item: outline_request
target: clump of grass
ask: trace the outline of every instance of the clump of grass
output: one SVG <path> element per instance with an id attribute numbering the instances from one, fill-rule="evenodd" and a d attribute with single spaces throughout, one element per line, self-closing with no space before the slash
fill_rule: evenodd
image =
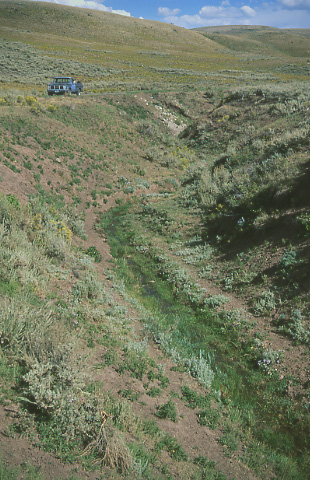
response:
<path id="1" fill-rule="evenodd" d="M 273 292 L 269 290 L 261 293 L 257 298 L 254 304 L 254 311 L 256 315 L 266 315 L 276 308 L 276 301 L 274 292 Z"/>
<path id="2" fill-rule="evenodd" d="M 128 389 L 120 390 L 118 393 L 123 397 L 131 401 L 136 401 L 139 399 L 140 395 L 140 393 L 139 392 L 135 392 L 130 388 Z"/>
<path id="3" fill-rule="evenodd" d="M 161 439 L 155 443 L 155 451 L 160 452 L 158 451 L 165 450 L 166 450 L 172 458 L 177 460 L 178 461 L 187 460 L 188 456 L 183 448 L 178 442 L 175 438 L 165 433 L 166 434 L 163 434 Z"/>
<path id="4" fill-rule="evenodd" d="M 175 405 L 174 402 L 170 399 L 167 403 L 162 405 L 157 408 L 156 416 L 161 419 L 169 419 L 176 423 L 177 419 L 177 410 Z"/>
<path id="5" fill-rule="evenodd" d="M 161 395 L 162 392 L 160 388 L 153 386 L 151 388 L 147 390 L 146 394 L 152 397 L 156 397 L 160 395 Z"/>
<path id="6" fill-rule="evenodd" d="M 209 396 L 205 396 L 200 393 L 201 394 L 199 394 L 185 385 L 186 386 L 182 386 L 181 391 L 182 395 L 182 399 L 186 400 L 187 404 L 190 408 L 195 408 L 209 406 L 210 402 L 210 400 Z"/>
<path id="7" fill-rule="evenodd" d="M 88 255 L 93 258 L 96 263 L 100 263 L 102 259 L 102 256 L 98 250 L 95 246 L 89 246 L 85 251 L 86 255 Z"/>
<path id="8" fill-rule="evenodd" d="M 211 406 L 211 398 L 209 395 L 203 396 L 202 394 L 198 394 L 187 386 L 183 386 L 181 390 L 183 398 L 188 402 L 187 405 L 192 408 L 201 408 L 201 410 L 197 413 L 198 421 L 202 426 L 207 426 L 211 429 L 215 429 L 217 427 L 218 421 L 220 417 L 220 413 Z"/>
<path id="9" fill-rule="evenodd" d="M 137 416 L 133 414 L 131 404 L 126 401 L 127 400 L 123 400 L 115 403 L 110 410 L 110 414 L 112 418 L 114 425 L 118 427 L 120 430 L 128 432 L 135 433 L 140 429 L 141 424 L 140 420 Z"/>
<path id="10" fill-rule="evenodd" d="M 20 467 L 9 467 L 4 460 L 0 459 L 0 478 L 3 480 L 15 480 L 21 477 L 25 480 L 43 480 L 43 475 L 41 472 L 41 467 L 35 467 L 31 465 L 31 464 L 27 462 Z"/>
<path id="11" fill-rule="evenodd" d="M 304 316 L 299 309 L 295 309 L 292 313 L 292 314 L 289 327 L 287 329 L 288 333 L 298 342 L 305 343 L 309 343 L 310 337 L 310 331 L 305 320 Z"/>
<path id="12" fill-rule="evenodd" d="M 218 412 L 210 407 L 208 408 L 203 409 L 197 414 L 200 425 L 206 426 L 213 430 L 217 428 L 218 420 L 220 416 L 219 412 Z"/>
<path id="13" fill-rule="evenodd" d="M 138 354 L 135 352 L 130 350 L 126 356 L 122 364 L 119 365 L 118 369 L 119 373 L 122 373 L 127 370 L 127 371 L 131 372 L 132 376 L 141 380 L 143 379 L 143 375 L 147 373 L 149 367 L 147 358 Z"/>
<path id="14" fill-rule="evenodd" d="M 214 377 L 214 373 L 208 361 L 203 355 L 201 351 L 200 352 L 199 357 L 193 356 L 185 361 L 185 363 L 189 371 L 193 376 L 197 378 L 200 383 L 206 387 L 210 387 L 213 381 Z"/>
<path id="15" fill-rule="evenodd" d="M 123 474 L 128 473 L 133 467 L 134 461 L 131 453 L 125 442 L 124 438 L 118 430 L 109 422 L 102 424 L 96 439 L 90 443 L 85 451 L 85 453 L 93 452 L 98 459 L 96 462 L 98 466 L 107 466 L 116 470 Z"/>
<path id="16" fill-rule="evenodd" d="M 203 474 L 205 478 L 208 478 L 208 480 L 226 480 L 226 475 L 219 471 L 215 468 L 216 465 L 214 461 L 207 458 L 203 456 L 195 457 L 195 458 L 193 463 L 203 468 Z"/>

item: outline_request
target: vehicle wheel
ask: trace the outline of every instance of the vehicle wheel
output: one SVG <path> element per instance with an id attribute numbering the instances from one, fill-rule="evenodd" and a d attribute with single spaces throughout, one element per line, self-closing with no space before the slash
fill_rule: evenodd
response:
<path id="1" fill-rule="evenodd" d="M 48 92 L 48 95 L 51 96 L 53 95 L 53 92 Z"/>
<path id="2" fill-rule="evenodd" d="M 77 96 L 80 96 L 81 93 L 79 89 L 76 93 Z"/>

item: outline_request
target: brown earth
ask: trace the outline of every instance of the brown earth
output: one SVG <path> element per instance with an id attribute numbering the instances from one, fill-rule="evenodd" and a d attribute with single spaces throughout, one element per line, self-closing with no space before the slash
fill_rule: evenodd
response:
<path id="1" fill-rule="evenodd" d="M 209 429 L 198 424 L 196 415 L 197 411 L 186 406 L 183 402 L 175 398 L 179 421 L 175 423 L 167 419 L 159 420 L 160 427 L 167 432 L 175 437 L 191 458 L 202 455 L 212 459 L 216 462 L 216 468 L 226 474 L 228 479 L 253 480 L 257 478 L 246 465 L 242 464 L 236 455 L 229 458 L 225 455 L 224 448 L 218 442 L 220 431 Z M 4 407 L 0 406 L 0 449 L 5 465 L 24 467 L 28 464 L 40 468 L 44 478 L 48 480 L 52 478 L 67 478 L 73 473 L 81 478 L 97 479 L 102 477 L 100 473 L 81 472 L 79 465 L 68 465 L 61 462 L 56 456 L 38 449 L 29 439 L 19 437 L 10 433 L 8 429 L 9 425 L 18 421 L 18 406 L 11 404 Z M 203 391 L 188 374 L 171 371 L 174 365 L 169 358 L 164 358 L 157 345 L 149 340 L 148 355 L 157 362 L 165 365 L 165 375 L 169 377 L 170 385 L 161 396 L 154 398 L 147 395 L 143 386 L 144 382 L 133 378 L 128 375 L 119 375 L 113 367 L 107 367 L 101 371 L 97 369 L 92 374 L 92 380 L 104 381 L 105 388 L 115 394 L 123 389 L 128 388 L 140 393 L 139 404 L 134 405 L 133 412 L 144 418 L 154 419 L 154 412 L 159 405 L 168 401 L 170 392 L 181 393 L 181 387 L 185 385 L 197 391 Z M 104 269 L 111 266 L 112 258 L 108 243 L 98 234 L 94 228 L 97 216 L 94 212 L 89 212 L 86 218 L 85 229 L 88 238 L 82 247 L 95 246 L 104 258 L 96 267 L 100 279 L 105 281 L 105 285 L 109 284 L 104 275 Z M 20 176 L 4 166 L 0 172 L 5 181 L 4 193 L 13 193 L 19 197 L 22 202 L 26 199 L 26 195 L 32 190 L 26 182 L 20 180 Z M 136 335 L 142 339 L 146 336 L 139 321 L 139 314 L 131 307 L 129 307 L 131 318 L 135 318 L 133 326 Z M 89 368 L 101 361 L 105 353 L 105 348 L 97 345 L 89 361 Z M 187 478 L 190 473 L 187 462 L 183 462 L 183 472 L 180 468 L 172 474 L 175 479 Z M 102 205 L 103 209 L 108 209 L 115 204 L 115 198 L 111 197 L 106 205 Z M 123 298 L 114 292 L 113 294 L 118 304 L 125 304 Z M 103 478 L 109 478 L 106 471 Z M 168 454 L 165 460 L 169 464 Z M 142 408 L 140 402 L 145 403 Z"/>
<path id="2" fill-rule="evenodd" d="M 228 479 L 253 480 L 258 479 L 239 458 L 244 447 L 230 457 L 225 455 L 225 450 L 218 440 L 221 434 L 219 429 L 211 430 L 198 424 L 195 410 L 190 409 L 179 398 L 175 398 L 178 414 L 178 422 L 175 423 L 169 420 L 156 420 L 164 430 L 175 437 L 191 458 L 202 455 L 214 460 L 216 464 L 216 468 L 226 475 Z M 108 470 L 102 474 L 82 471 L 79 465 L 68 465 L 63 463 L 54 455 L 45 452 L 34 446 L 34 442 L 27 439 L 12 435 L 8 429 L 9 425 L 18 421 L 18 406 L 9 404 L 4 407 L 0 405 L 0 450 L 6 465 L 15 466 L 24 466 L 28 464 L 41 469 L 44 479 L 68 478 L 73 471 L 77 477 L 90 479 L 111 478 Z M 133 411 L 144 418 L 154 419 L 154 412 L 157 406 L 168 400 L 171 392 L 180 394 L 182 386 L 187 385 L 195 391 L 205 391 L 187 374 L 171 370 L 174 365 L 169 358 L 165 358 L 156 344 L 149 340 L 148 353 L 156 362 L 165 364 L 165 375 L 170 379 L 170 385 L 161 396 L 154 398 L 147 395 L 143 386 L 144 382 L 133 378 L 128 375 L 121 375 L 112 367 L 92 371 L 93 378 L 99 381 L 104 381 L 105 388 L 113 393 L 117 393 L 122 389 L 128 388 L 140 393 L 139 402 L 133 403 Z M 297 346 L 289 339 L 274 331 L 268 318 L 253 317 L 245 300 L 223 291 L 211 281 L 198 279 L 194 270 L 190 267 L 183 265 L 209 294 L 223 294 L 230 299 L 222 308 L 243 310 L 250 322 L 257 322 L 256 329 L 264 333 L 264 347 L 284 351 L 284 358 L 279 368 L 280 372 L 298 377 L 304 385 L 308 381 L 310 368 L 307 349 L 303 346 Z M 97 210 L 90 208 L 87 212 L 85 226 L 87 241 L 82 242 L 82 247 L 95 246 L 103 258 L 99 264 L 95 264 L 100 279 L 104 281 L 108 288 L 112 283 L 106 279 L 104 271 L 114 265 L 109 246 L 102 233 L 96 231 Z M 23 202 L 27 201 L 27 195 L 36 192 L 30 181 L 30 177 L 22 176 L 1 164 L 0 173 L 2 180 L 0 185 L 2 193 L 10 193 L 15 195 Z M 127 304 L 123 298 L 111 289 L 111 292 L 119 304 L 125 303 L 133 319 L 133 327 L 136 335 L 142 340 L 146 335 L 140 322 L 140 314 Z M 172 116 L 164 115 L 164 108 L 156 113 L 168 126 L 174 135 L 180 131 Z M 99 363 L 105 353 L 105 347 L 96 346 L 89 361 L 89 369 Z M 99 199 L 99 211 L 108 210 L 115 205 L 115 198 L 129 197 L 119 192 L 110 196 L 106 204 Z M 190 473 L 188 464 L 180 462 L 178 469 L 172 472 L 174 478 L 179 479 L 189 478 Z M 55 182 L 55 176 L 50 166 L 44 165 L 44 182 Z M 84 205 L 90 199 L 88 192 L 93 188 L 90 182 L 87 191 L 80 194 Z M 301 393 L 299 388 L 291 386 L 287 394 L 293 398 Z M 150 108 L 154 110 L 151 98 L 141 94 L 139 101 L 145 103 L 150 102 Z M 148 191 L 151 193 L 157 191 L 157 185 L 153 184 Z M 81 244 L 81 240 L 76 240 L 76 244 Z M 168 454 L 165 460 L 169 464 Z M 30 146 L 28 152 L 28 156 L 31 152 Z"/>

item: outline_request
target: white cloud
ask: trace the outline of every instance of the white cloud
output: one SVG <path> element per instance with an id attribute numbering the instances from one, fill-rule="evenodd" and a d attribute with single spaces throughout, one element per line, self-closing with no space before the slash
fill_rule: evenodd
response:
<path id="1" fill-rule="evenodd" d="M 229 0 L 223 0 L 220 6 L 210 5 L 203 6 L 197 14 L 191 15 L 181 15 L 177 14 L 164 16 L 163 21 L 187 28 L 227 25 L 260 25 L 271 26 L 279 28 L 309 28 L 309 15 L 307 10 L 310 6 L 310 0 L 277 0 L 278 3 L 275 2 L 265 3 L 259 7 L 252 8 L 248 5 L 243 5 L 240 7 L 230 5 Z M 167 8 L 167 13 L 173 12 Z"/>
<path id="2" fill-rule="evenodd" d="M 241 7 L 241 10 L 247 15 L 251 17 L 255 16 L 256 15 L 256 11 L 249 6 L 245 5 Z"/>
<path id="3" fill-rule="evenodd" d="M 165 17 L 169 17 L 178 15 L 181 11 L 182 10 L 178 9 L 177 8 L 172 10 L 166 7 L 159 7 L 158 10 L 158 14 Z"/>
<path id="4" fill-rule="evenodd" d="M 280 2 L 283 6 L 294 9 L 310 9 L 310 0 L 280 0 Z M 310 18 L 309 20 L 309 26 L 310 24 Z"/>
<path id="5" fill-rule="evenodd" d="M 182 26 L 186 28 L 194 28 L 200 26 L 203 24 L 201 16 L 197 14 L 198 15 L 184 15 L 180 17 L 175 17 L 168 23 L 174 23 L 175 25 Z"/>
<path id="6" fill-rule="evenodd" d="M 212 16 L 223 16 L 221 15 L 225 12 L 225 8 L 223 7 L 209 6 L 205 6 L 199 11 L 199 15 L 204 18 L 206 18 Z"/>
<path id="7" fill-rule="evenodd" d="M 171 15 L 164 17 L 164 21 L 188 28 L 192 28 L 202 26 L 226 25 L 239 24 L 249 24 L 249 18 L 254 16 L 256 12 L 250 7 L 246 6 L 239 8 L 230 6 L 229 2 L 224 2 L 219 6 L 214 6 L 210 5 L 202 7 L 197 15 Z"/>
<path id="8" fill-rule="evenodd" d="M 107 12 L 114 13 L 126 16 L 131 16 L 130 12 L 128 12 L 124 10 L 115 10 L 111 7 L 108 7 L 104 5 L 98 0 L 99 1 L 93 0 L 40 0 L 41 1 L 57 4 L 76 7 L 83 8 L 93 9 Z M 38 0 L 34 0 L 34 1 L 38 1 Z"/>
<path id="9" fill-rule="evenodd" d="M 130 12 L 128 12 L 124 10 L 116 10 L 110 9 L 112 10 L 108 10 L 109 12 L 125 16 L 129 17 L 131 16 Z"/>

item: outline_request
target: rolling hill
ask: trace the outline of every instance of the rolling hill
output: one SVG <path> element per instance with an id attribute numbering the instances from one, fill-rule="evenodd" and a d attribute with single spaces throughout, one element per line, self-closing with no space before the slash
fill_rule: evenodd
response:
<path id="1" fill-rule="evenodd" d="M 195 29 L 203 34 L 207 38 L 219 43 L 235 51 L 250 52 L 259 51 L 263 54 L 269 52 L 270 55 L 287 55 L 293 57 L 302 57 L 306 62 L 309 58 L 310 51 L 309 30 L 305 29 L 278 29 L 273 27 L 257 26 L 222 26 L 218 27 L 206 27 Z"/>

